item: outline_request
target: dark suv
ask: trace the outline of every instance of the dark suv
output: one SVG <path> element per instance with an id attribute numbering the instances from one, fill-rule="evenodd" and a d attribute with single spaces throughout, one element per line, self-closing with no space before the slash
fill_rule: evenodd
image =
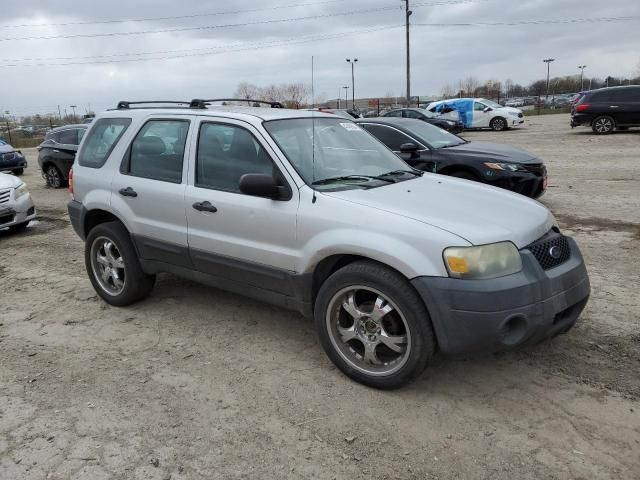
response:
<path id="1" fill-rule="evenodd" d="M 87 129 L 88 124 L 79 124 L 75 125 L 68 125 L 53 129 L 47 133 L 43 142 L 37 147 L 39 151 L 38 162 L 48 186 L 55 188 L 60 188 L 66 186 L 69 178 L 69 172 L 74 161 L 78 146 Z"/>
<path id="2" fill-rule="evenodd" d="M 616 129 L 623 130 L 636 126 L 640 127 L 640 86 L 622 86 L 616 87 L 604 88 L 586 92 L 574 106 L 571 113 L 571 128 L 581 125 L 590 126 L 596 134 L 607 134 L 612 132 Z"/>

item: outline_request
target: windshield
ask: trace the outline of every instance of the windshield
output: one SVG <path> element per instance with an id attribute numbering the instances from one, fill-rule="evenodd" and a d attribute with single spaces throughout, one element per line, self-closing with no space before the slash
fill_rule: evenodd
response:
<path id="1" fill-rule="evenodd" d="M 499 104 L 490 100 L 484 99 L 482 99 L 481 102 L 487 106 L 495 109 L 496 108 L 502 108 L 502 105 Z"/>
<path id="2" fill-rule="evenodd" d="M 443 148 L 466 143 L 467 141 L 440 128 L 425 122 L 408 122 L 402 126 L 406 130 L 433 148 Z"/>
<path id="3" fill-rule="evenodd" d="M 400 170 L 411 171 L 410 167 L 381 143 L 353 122 L 340 119 L 320 118 L 299 118 L 264 122 L 264 126 L 291 163 L 307 184 L 315 184 L 319 188 L 354 187 L 359 185 L 373 183 L 383 185 L 389 182 L 378 179 L 371 178 Z M 314 137 L 315 135 L 315 162 L 313 153 Z"/>

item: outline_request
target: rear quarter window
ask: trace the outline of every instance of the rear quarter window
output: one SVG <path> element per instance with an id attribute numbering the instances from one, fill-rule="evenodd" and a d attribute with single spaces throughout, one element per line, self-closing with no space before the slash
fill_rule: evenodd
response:
<path id="1" fill-rule="evenodd" d="M 91 168 L 101 168 L 104 164 L 114 148 L 131 123 L 131 119 L 127 118 L 106 118 L 96 121 L 86 135 L 87 136 L 78 154 L 78 165 Z"/>

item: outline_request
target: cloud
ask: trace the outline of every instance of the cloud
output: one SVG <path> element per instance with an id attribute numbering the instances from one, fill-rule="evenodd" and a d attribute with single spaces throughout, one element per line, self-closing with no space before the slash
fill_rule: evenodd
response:
<path id="1" fill-rule="evenodd" d="M 350 0 L 346 2 L 319 0 L 239 0 L 235 2 L 215 2 L 159 0 L 92 2 L 32 0 L 28 2 L 3 2 L 0 38 L 125 32 L 199 27 L 235 23 L 242 23 L 390 7 L 382 11 L 286 22 L 152 34 L 42 40 L 0 41 L 1 64 L 67 63 L 90 61 L 113 62 L 101 64 L 28 67 L 0 67 L 0 109 L 20 114 L 35 113 L 75 104 L 100 109 L 112 107 L 120 99 L 189 99 L 193 97 L 229 96 L 241 80 L 263 85 L 284 82 L 310 82 L 311 55 L 315 58 L 316 92 L 333 99 L 343 85 L 351 85 L 351 72 L 346 57 L 359 57 L 356 69 L 356 95 L 361 96 L 403 95 L 405 82 L 404 13 L 398 0 Z M 639 20 L 625 22 L 471 27 L 416 26 L 412 28 L 412 94 L 426 95 L 437 94 L 443 85 L 471 75 L 484 79 L 510 79 L 525 84 L 545 75 L 542 58 L 553 57 L 552 75 L 577 74 L 577 64 L 587 64 L 587 76 L 633 75 L 640 59 L 640 38 L 637 34 Z M 412 23 L 508 22 L 547 19 L 553 20 L 640 15 L 638 0 L 620 0 L 614 3 L 591 0 L 535 1 L 477 0 L 459 4 L 419 6 L 435 0 L 414 0 Z M 316 4 L 235 14 L 140 22 L 12 28 L 7 25 L 68 23 L 206 14 L 217 11 L 258 9 L 311 2 Z M 165 52 L 188 49 L 184 58 L 165 59 L 181 53 L 130 56 L 142 52 Z M 346 32 L 395 26 L 399 27 L 333 38 L 321 38 Z M 117 55 L 90 59 L 9 61 L 28 58 L 87 57 Z M 316 39 L 305 43 L 277 44 L 311 37 Z"/>

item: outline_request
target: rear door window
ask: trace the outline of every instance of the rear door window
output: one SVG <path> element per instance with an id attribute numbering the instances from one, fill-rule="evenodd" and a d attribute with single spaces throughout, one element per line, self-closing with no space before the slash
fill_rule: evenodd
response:
<path id="1" fill-rule="evenodd" d="M 410 137 L 392 128 L 383 125 L 365 124 L 361 124 L 361 126 L 389 148 L 394 151 L 400 151 L 400 146 L 405 143 L 415 143 Z"/>
<path id="2" fill-rule="evenodd" d="M 69 129 L 59 132 L 59 138 L 58 143 L 66 145 L 79 145 L 78 136 L 78 129 Z"/>
<path id="3" fill-rule="evenodd" d="M 174 119 L 149 120 L 138 133 L 133 141 L 121 168 L 121 173 L 138 177 L 175 183 L 182 183 L 183 162 L 186 142 L 190 121 Z"/>
<path id="4" fill-rule="evenodd" d="M 93 124 L 83 145 L 78 155 L 78 165 L 91 168 L 99 168 L 103 166 L 113 149 L 131 123 L 131 118 L 105 118 L 99 120 Z"/>

